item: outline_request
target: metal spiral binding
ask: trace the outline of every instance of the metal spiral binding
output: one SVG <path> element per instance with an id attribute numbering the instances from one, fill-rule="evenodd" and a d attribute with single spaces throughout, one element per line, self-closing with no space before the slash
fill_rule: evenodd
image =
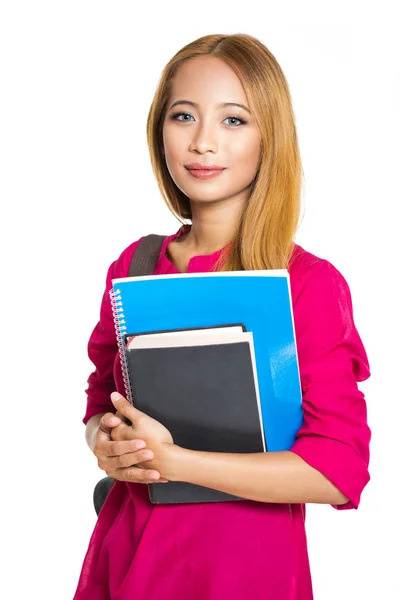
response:
<path id="1" fill-rule="evenodd" d="M 125 317 L 123 307 L 122 298 L 118 289 L 114 290 L 112 288 L 109 292 L 111 303 L 114 324 L 116 333 L 118 349 L 120 359 L 121 367 L 125 390 L 126 398 L 132 403 L 133 401 L 127 366 L 124 343 L 124 337 L 127 331 Z"/>

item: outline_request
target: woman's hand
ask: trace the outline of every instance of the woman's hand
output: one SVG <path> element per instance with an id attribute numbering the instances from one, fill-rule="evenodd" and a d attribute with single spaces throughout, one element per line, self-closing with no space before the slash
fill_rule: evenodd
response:
<path id="1" fill-rule="evenodd" d="M 101 419 L 97 432 L 93 451 L 98 460 L 98 464 L 101 469 L 105 471 L 108 476 L 115 479 L 131 481 L 139 483 L 154 483 L 160 481 L 164 482 L 168 480 L 161 479 L 159 471 L 152 469 L 134 468 L 133 465 L 138 465 L 154 457 L 153 452 L 146 447 L 146 443 L 143 440 L 132 437 L 120 438 L 121 441 L 113 441 L 112 436 L 119 427 L 127 427 L 118 416 L 111 413 L 105 413 Z"/>
<path id="2" fill-rule="evenodd" d="M 158 481 L 168 482 L 168 474 L 171 470 L 172 451 L 175 446 L 172 436 L 168 429 L 157 420 L 137 409 L 129 402 L 115 391 L 110 397 L 117 411 L 115 416 L 121 420 L 121 423 L 111 431 L 111 439 L 117 442 L 124 443 L 141 440 L 145 443 L 148 453 L 152 454 L 151 459 L 144 462 L 138 461 L 135 468 L 127 468 L 123 469 L 124 473 L 119 473 L 125 478 L 127 478 L 130 482 L 138 470 L 142 470 L 146 473 L 150 470 L 155 470 L 160 473 L 161 477 Z M 124 423 L 124 418 L 128 419 L 131 424 Z"/>

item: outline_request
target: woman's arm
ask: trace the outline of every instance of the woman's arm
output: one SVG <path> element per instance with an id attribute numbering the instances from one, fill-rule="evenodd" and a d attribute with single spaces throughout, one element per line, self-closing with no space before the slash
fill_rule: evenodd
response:
<path id="1" fill-rule="evenodd" d="M 324 475 L 309 465 L 300 457 L 289 451 L 243 454 L 194 451 L 176 445 L 168 431 L 161 424 L 133 406 L 125 399 L 115 392 L 111 397 L 112 401 L 120 416 L 124 416 L 132 422 L 133 426 L 121 425 L 115 439 L 125 440 L 134 438 L 144 440 L 147 446 L 153 450 L 154 458 L 143 465 L 143 469 L 156 469 L 161 473 L 161 477 L 170 481 L 181 481 L 200 485 L 255 501 L 275 503 L 314 503 L 345 504 L 348 500 Z M 126 467 L 123 478 L 130 481 L 132 468 Z"/>
<path id="2" fill-rule="evenodd" d="M 118 348 L 114 320 L 109 292 L 112 288 L 112 279 L 127 276 L 132 257 L 142 237 L 124 250 L 119 257 L 109 266 L 106 277 L 106 281 L 100 307 L 100 318 L 93 330 L 88 341 L 88 355 L 95 368 L 88 378 L 88 386 L 86 390 L 87 398 L 86 412 L 82 423 L 87 424 L 90 418 L 100 413 L 104 413 L 113 409 L 110 399 L 111 392 L 115 389 L 116 383 L 114 369 L 115 360 L 118 354 Z"/>
<path id="3" fill-rule="evenodd" d="M 168 461 L 170 472 L 165 471 L 161 474 L 170 481 L 182 481 L 208 487 L 244 498 L 256 501 L 274 503 L 321 503 L 342 505 L 349 500 L 321 473 L 309 465 L 297 455 L 289 451 L 246 454 L 222 453 L 193 451 L 174 445 L 171 449 L 170 459 Z"/>

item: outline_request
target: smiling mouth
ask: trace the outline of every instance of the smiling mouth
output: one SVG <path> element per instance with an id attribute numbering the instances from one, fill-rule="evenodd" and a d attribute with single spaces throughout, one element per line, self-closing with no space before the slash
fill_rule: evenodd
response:
<path id="1" fill-rule="evenodd" d="M 203 171 L 220 170 L 224 170 L 225 168 L 221 166 L 211 163 L 212 162 L 206 163 L 194 163 L 196 162 L 185 165 L 185 168 L 189 170 L 199 170 Z"/>
<path id="2" fill-rule="evenodd" d="M 207 169 L 189 168 L 185 167 L 191 175 L 197 179 L 210 179 L 216 177 L 221 174 L 225 170 L 224 168 L 212 169 Z"/>
<path id="3" fill-rule="evenodd" d="M 214 172 L 218 172 L 224 170 L 223 168 L 198 168 L 186 167 L 187 170 L 192 171 L 201 171 Z"/>

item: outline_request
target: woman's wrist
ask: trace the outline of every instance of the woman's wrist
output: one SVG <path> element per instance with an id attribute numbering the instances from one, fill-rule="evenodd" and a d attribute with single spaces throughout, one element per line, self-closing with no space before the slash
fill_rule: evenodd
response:
<path id="1" fill-rule="evenodd" d="M 162 472 L 162 476 L 171 481 L 187 481 L 187 469 L 190 468 L 190 455 L 194 452 L 192 451 L 174 444 L 168 444 L 169 450 L 167 457 L 165 472 Z"/>
<path id="2" fill-rule="evenodd" d="M 99 428 L 101 419 L 105 413 L 99 413 L 92 416 L 88 421 L 86 425 L 85 437 L 88 445 L 92 452 L 95 445 L 96 440 L 97 432 Z"/>

